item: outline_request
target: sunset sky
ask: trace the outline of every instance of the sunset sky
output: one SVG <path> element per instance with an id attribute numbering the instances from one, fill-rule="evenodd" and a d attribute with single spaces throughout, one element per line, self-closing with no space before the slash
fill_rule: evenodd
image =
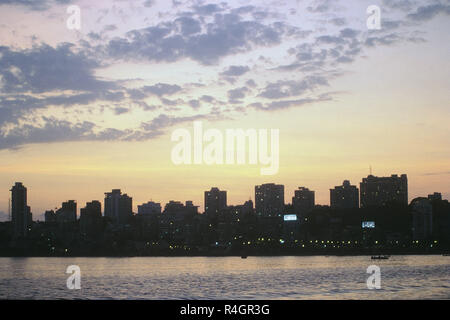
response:
<path id="1" fill-rule="evenodd" d="M 103 200 L 105 192 L 118 188 L 133 197 L 133 206 L 152 200 L 164 204 L 170 200 L 192 200 L 203 209 L 203 192 L 215 186 L 228 191 L 228 204 L 239 204 L 254 197 L 254 185 L 269 182 L 285 184 L 285 202 L 290 202 L 296 188 L 304 186 L 316 191 L 316 204 L 329 204 L 329 189 L 347 179 L 356 185 L 371 171 L 378 176 L 407 173 L 409 182 L 409 199 L 440 191 L 446 199 L 450 198 L 450 0 L 376 0 L 344 1 L 327 0 L 233 1 L 136 0 L 132 1 L 0 0 L 0 221 L 7 218 L 9 190 L 16 180 L 28 187 L 28 200 L 35 220 L 42 219 L 43 211 L 59 207 L 64 200 L 75 199 L 80 209 L 89 200 Z M 171 160 L 171 133 L 178 128 L 193 129 L 193 120 L 201 120 L 205 129 L 280 129 L 280 167 L 277 175 L 260 176 L 261 165 L 174 165 Z M 368 30 L 366 9 L 370 4 L 381 7 L 381 30 Z M 78 5 L 81 10 L 81 30 L 69 30 L 66 25 L 69 5 Z"/>

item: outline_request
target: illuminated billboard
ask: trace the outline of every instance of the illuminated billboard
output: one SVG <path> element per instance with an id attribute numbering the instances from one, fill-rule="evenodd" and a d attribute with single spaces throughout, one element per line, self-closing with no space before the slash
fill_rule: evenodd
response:
<path id="1" fill-rule="evenodd" d="M 287 214 L 289 215 L 284 215 L 284 221 L 297 221 L 297 215 L 293 214 Z"/>
<path id="2" fill-rule="evenodd" d="M 375 222 L 373 221 L 363 221 L 362 224 L 362 228 L 375 228 Z"/>

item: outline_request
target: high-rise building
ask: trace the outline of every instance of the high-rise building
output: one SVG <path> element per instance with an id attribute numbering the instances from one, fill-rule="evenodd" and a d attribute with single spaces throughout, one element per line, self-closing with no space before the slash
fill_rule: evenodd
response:
<path id="1" fill-rule="evenodd" d="M 26 236 L 31 225 L 32 221 L 32 216 L 30 208 L 27 204 L 27 188 L 20 182 L 16 182 L 10 191 L 12 195 L 11 200 L 11 217 L 13 229 L 13 233 L 15 237 L 22 237 Z"/>
<path id="2" fill-rule="evenodd" d="M 243 214 L 253 214 L 254 208 L 253 202 L 252 200 L 248 200 L 242 205 L 238 206 L 240 210 L 241 210 Z"/>
<path id="3" fill-rule="evenodd" d="M 138 214 L 141 215 L 160 215 L 161 213 L 161 205 L 160 203 L 156 203 L 152 201 L 150 201 L 141 205 L 138 205 Z"/>
<path id="4" fill-rule="evenodd" d="M 295 215 L 296 213 L 299 217 L 303 217 L 307 214 L 314 208 L 315 204 L 315 191 L 309 190 L 308 188 L 304 187 L 299 187 L 297 191 L 295 189 L 294 196 L 292 199 L 292 204 L 294 209 Z"/>
<path id="5" fill-rule="evenodd" d="M 62 223 L 71 222 L 75 222 L 77 219 L 77 204 L 75 200 L 68 200 L 67 202 L 63 202 L 61 208 L 56 211 L 56 218 L 58 222 Z"/>
<path id="6" fill-rule="evenodd" d="M 195 206 L 191 200 L 187 200 L 185 203 L 185 207 L 186 207 L 188 211 L 193 213 L 198 214 L 198 206 Z"/>
<path id="7" fill-rule="evenodd" d="M 55 223 L 57 220 L 56 214 L 55 214 L 54 210 L 46 210 L 44 214 L 45 219 L 45 223 Z"/>
<path id="8" fill-rule="evenodd" d="M 257 215 L 263 217 L 278 217 L 282 215 L 284 208 L 284 185 L 277 185 L 272 183 L 255 186 L 255 210 Z"/>
<path id="9" fill-rule="evenodd" d="M 220 191 L 218 188 L 214 187 L 209 191 L 205 191 L 204 193 L 204 197 L 205 213 L 210 216 L 216 216 L 223 210 L 227 207 L 227 192 L 225 191 Z"/>
<path id="10" fill-rule="evenodd" d="M 127 224 L 130 220 L 132 216 L 132 198 L 126 194 L 122 194 L 120 189 L 113 189 L 112 192 L 105 193 L 104 208 L 105 212 L 104 216 L 110 218 L 114 222 L 118 224 Z"/>
<path id="11" fill-rule="evenodd" d="M 412 215 L 413 221 L 412 226 L 413 240 L 423 240 L 428 239 L 432 236 L 433 230 L 433 208 L 431 203 L 429 199 L 420 197 L 412 200 L 411 205 Z"/>
<path id="12" fill-rule="evenodd" d="M 350 209 L 359 207 L 359 189 L 355 186 L 350 184 L 351 181 L 345 180 L 341 186 L 337 186 L 333 189 L 330 189 L 330 204 L 331 208 L 342 209 Z"/>
<path id="13" fill-rule="evenodd" d="M 92 235 L 96 233 L 99 229 L 101 222 L 101 215 L 102 217 L 101 208 L 101 203 L 95 200 L 91 202 L 87 202 L 85 207 L 80 209 L 80 230 L 82 234 L 88 235 Z"/>
<path id="14" fill-rule="evenodd" d="M 253 206 L 253 200 L 249 200 L 244 203 L 245 204 L 237 205 L 231 205 L 226 207 L 228 208 L 225 209 L 227 213 L 234 215 L 234 216 L 239 218 L 240 217 L 246 216 L 253 215 L 254 211 Z"/>
<path id="15" fill-rule="evenodd" d="M 429 200 L 432 201 L 441 201 L 442 199 L 442 194 L 437 192 L 432 193 L 434 194 L 429 194 L 428 197 Z"/>
<path id="16" fill-rule="evenodd" d="M 192 217 L 198 214 L 198 206 L 194 206 L 192 201 L 187 201 L 186 200 L 185 205 L 181 202 L 177 201 L 172 201 L 172 200 L 167 203 L 166 204 L 164 209 L 163 216 L 175 216 L 181 218 Z"/>
<path id="17" fill-rule="evenodd" d="M 408 205 L 408 190 L 407 175 L 403 173 L 401 176 L 393 175 L 390 177 L 377 177 L 370 175 L 366 178 L 364 178 L 360 184 L 360 195 L 361 207 L 384 206 L 390 203 L 394 203 L 404 205 Z"/>

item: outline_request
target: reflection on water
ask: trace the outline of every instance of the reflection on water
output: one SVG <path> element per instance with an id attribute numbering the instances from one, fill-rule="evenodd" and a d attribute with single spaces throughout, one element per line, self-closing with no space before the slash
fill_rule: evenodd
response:
<path id="1" fill-rule="evenodd" d="M 371 260 L 368 256 L 350 257 L 333 257 L 315 256 L 313 257 L 251 257 L 244 259 L 237 257 L 190 257 L 82 258 L 0 258 L 0 299 L 431 299 L 450 299 L 450 257 L 438 256 L 393 256 L 388 260 Z M 68 276 L 65 272 L 68 265 L 78 265 L 81 269 L 81 290 L 68 290 L 65 283 Z M 381 290 L 367 290 L 366 281 L 369 276 L 366 272 L 368 265 L 378 265 L 381 269 Z"/>

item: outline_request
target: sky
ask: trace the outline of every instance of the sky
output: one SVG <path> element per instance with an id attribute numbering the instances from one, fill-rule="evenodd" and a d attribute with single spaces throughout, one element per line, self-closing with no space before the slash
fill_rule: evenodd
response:
<path id="1" fill-rule="evenodd" d="M 42 220 L 43 211 L 62 206 L 61 202 L 74 198 L 81 209 L 88 200 L 103 200 L 105 192 L 118 188 L 133 197 L 133 206 L 152 200 L 164 204 L 170 200 L 191 200 L 203 210 L 203 192 L 214 186 L 228 191 L 228 204 L 239 204 L 254 197 L 254 185 L 271 182 L 285 184 L 285 202 L 290 202 L 296 188 L 303 186 L 316 191 L 316 204 L 329 205 L 329 189 L 347 180 L 356 185 L 372 171 L 377 176 L 407 173 L 409 182 L 409 199 L 440 191 L 444 198 L 450 198 L 450 58 L 450 0 L 381 0 L 341 1 L 329 0 L 231 1 L 137 0 L 133 1 L 39 0 L 0 0 L 0 220 L 7 220 L 9 189 L 18 180 L 28 188 L 28 201 L 35 220 Z M 279 170 L 274 176 L 260 175 L 260 165 L 175 165 L 171 159 L 171 134 L 178 128 L 193 130 L 193 121 L 202 121 L 204 129 L 279 129 Z M 369 29 L 367 8 L 372 4 L 380 8 L 380 30 Z M 67 9 L 74 5 L 80 9 L 80 29 L 68 28 L 74 12 Z"/>

